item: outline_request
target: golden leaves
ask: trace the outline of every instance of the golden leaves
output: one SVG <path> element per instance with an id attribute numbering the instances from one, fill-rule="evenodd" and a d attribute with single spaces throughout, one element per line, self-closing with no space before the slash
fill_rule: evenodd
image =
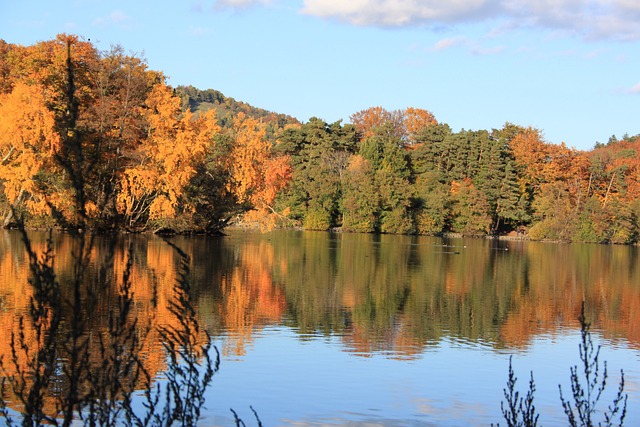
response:
<path id="1" fill-rule="evenodd" d="M 171 88 L 163 84 L 157 84 L 149 93 L 143 115 L 149 126 L 147 137 L 140 145 L 137 155 L 137 161 L 124 170 L 120 179 L 120 190 L 117 198 L 119 211 L 123 213 L 131 225 L 145 217 L 151 220 L 166 218 L 173 219 L 180 211 L 184 212 L 192 209 L 184 200 L 184 191 L 196 173 L 197 164 L 202 163 L 207 149 L 221 129 L 215 122 L 215 113 L 211 111 L 201 115 L 196 119 L 190 111 L 180 112 L 180 98 L 174 96 Z"/>
<path id="2" fill-rule="evenodd" d="M 389 111 L 381 107 L 376 106 L 354 113 L 351 117 L 351 121 L 359 133 L 363 141 L 376 134 L 376 130 L 387 124 L 392 126 L 395 135 L 403 140 L 409 146 L 416 144 L 416 136 L 429 126 L 434 125 L 438 123 L 434 116 L 430 111 L 422 109 L 410 107 L 403 110 Z"/>
<path id="3" fill-rule="evenodd" d="M 45 165 L 50 162 L 54 151 L 59 147 L 60 139 L 54 130 L 55 123 L 53 113 L 46 108 L 43 93 L 37 86 L 32 86 L 17 82 L 11 93 L 0 95 L 0 159 L 2 167 L 0 167 L 0 180 L 4 181 L 4 191 L 9 203 L 14 204 L 27 195 L 38 198 L 38 192 L 36 182 L 36 176 Z"/>
<path id="4" fill-rule="evenodd" d="M 233 137 L 235 142 L 232 154 L 232 190 L 241 203 L 251 202 L 252 194 L 263 185 L 263 177 L 262 173 L 269 149 L 269 144 L 266 138 L 266 127 L 255 119 L 247 117 L 241 112 L 234 121 L 233 130 Z"/>
<path id="5" fill-rule="evenodd" d="M 292 173 L 289 156 L 272 156 L 271 151 L 271 146 L 266 136 L 266 125 L 241 113 L 235 118 L 231 136 L 234 140 L 234 147 L 231 154 L 231 178 L 230 189 L 236 196 L 239 202 L 251 205 L 254 210 L 245 218 L 257 220 L 262 229 L 269 230 L 275 228 L 279 218 L 284 216 L 274 211 L 272 206 L 278 192 L 287 186 L 291 179 Z"/>

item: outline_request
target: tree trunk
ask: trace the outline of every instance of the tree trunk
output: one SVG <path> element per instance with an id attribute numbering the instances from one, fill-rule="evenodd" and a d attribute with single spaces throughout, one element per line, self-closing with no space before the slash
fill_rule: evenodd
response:
<path id="1" fill-rule="evenodd" d="M 21 189 L 19 194 L 18 196 L 12 205 L 9 209 L 9 211 L 5 217 L 3 221 L 3 228 L 9 228 L 12 224 L 13 219 L 14 221 L 15 215 L 15 211 L 17 208 L 22 202 L 24 198 L 24 189 Z"/>

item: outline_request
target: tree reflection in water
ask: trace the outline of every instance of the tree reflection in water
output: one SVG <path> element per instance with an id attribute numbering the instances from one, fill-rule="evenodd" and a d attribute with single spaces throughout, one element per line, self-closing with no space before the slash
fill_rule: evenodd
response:
<path id="1" fill-rule="evenodd" d="M 588 245 L 564 245 L 494 241 L 485 239 L 453 240 L 423 237 L 281 231 L 265 234 L 229 230 L 226 237 L 179 236 L 171 240 L 183 250 L 182 254 L 155 235 L 121 235 L 115 242 L 97 237 L 85 251 L 87 287 L 81 299 L 91 364 L 102 364 L 100 336 L 109 349 L 110 326 L 124 309 L 117 309 L 119 298 L 130 299 L 124 330 L 131 331 L 138 342 L 122 345 L 123 350 L 137 348 L 135 367 L 143 374 L 125 374 L 119 387 L 126 391 L 152 389 L 166 382 L 170 358 L 163 346 L 163 330 L 182 327 L 171 307 L 188 254 L 190 304 L 202 335 L 193 335 L 197 346 L 206 346 L 209 336 L 220 341 L 221 357 L 237 360 L 250 360 L 256 348 L 266 345 L 275 352 L 278 344 L 267 344 L 259 340 L 278 329 L 303 343 L 325 338 L 340 351 L 368 359 L 384 358 L 419 363 L 427 352 L 433 359 L 444 346 L 480 346 L 485 352 L 525 354 L 545 337 L 560 341 L 580 327 L 577 321 L 583 299 L 597 336 L 637 352 L 640 342 L 640 273 L 637 248 Z M 17 340 L 21 317 L 25 340 L 32 350 L 38 340 L 31 319 L 30 303 L 35 288 L 27 283 L 30 262 L 13 232 L 5 231 L 0 249 L 0 344 L 7 378 L 16 376 L 11 349 L 12 329 Z M 78 252 L 69 236 L 54 234 L 51 239 L 62 299 L 73 300 L 74 255 Z M 59 351 L 54 380 L 48 385 L 46 402 L 55 412 L 57 400 L 50 395 L 65 391 L 69 380 L 63 370 L 70 344 L 64 339 Z M 73 312 L 67 303 L 59 327 L 64 338 Z M 14 411 L 25 405 L 16 399 L 7 381 L 5 398 Z M 34 252 L 45 253 L 47 244 L 37 233 L 31 233 Z M 259 405 L 265 389 L 252 389 L 251 403 Z M 270 403 L 259 407 L 262 417 L 278 410 Z M 250 374 L 266 381 L 272 377 L 262 371 Z M 223 385 L 233 365 L 217 380 Z M 212 346 L 210 350 L 214 371 L 217 354 Z M 234 378 L 236 388 L 252 387 Z M 19 363 L 27 363 L 23 353 L 18 352 Z M 229 399 L 229 406 L 237 406 L 239 401 Z M 502 381 L 496 381 L 496 390 L 501 390 Z M 278 363 L 288 355 L 277 354 Z M 160 399 L 156 411 L 165 405 Z M 215 404 L 226 400 L 223 395 Z"/>
<path id="2" fill-rule="evenodd" d="M 2 378 L 1 414 L 8 425 L 70 425 L 78 420 L 89 426 L 133 425 L 140 426 L 195 425 L 199 418 L 206 390 L 219 366 L 219 356 L 210 358 L 211 343 L 208 335 L 197 322 L 191 299 L 189 256 L 174 245 L 170 245 L 179 260 L 179 267 L 172 266 L 175 275 L 173 288 L 160 294 L 155 284 L 145 290 L 152 292 L 146 308 L 138 305 L 135 293 L 139 284 L 135 284 L 134 252 L 131 246 L 125 251 L 117 251 L 117 238 L 100 242 L 107 247 L 97 248 L 94 237 L 76 233 L 55 252 L 52 234 L 37 246 L 22 232 L 26 258 L 21 260 L 28 271 L 17 277 L 25 282 L 15 284 L 12 296 L 17 309 L 3 314 L 3 351 L 0 363 Z M 156 312 L 160 317 L 148 316 L 140 323 L 140 313 Z M 141 404 L 133 405 L 141 390 L 143 395 Z M 163 372 L 163 383 L 154 381 L 159 372 Z"/>

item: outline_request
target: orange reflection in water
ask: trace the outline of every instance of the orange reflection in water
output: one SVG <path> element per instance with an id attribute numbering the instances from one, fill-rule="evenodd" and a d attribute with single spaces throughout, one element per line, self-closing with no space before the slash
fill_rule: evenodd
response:
<path id="1" fill-rule="evenodd" d="M 178 275 L 180 258 L 173 249 L 159 239 L 150 239 L 144 246 L 146 250 L 129 253 L 126 241 L 116 245 L 109 262 L 106 243 L 98 239 L 88 252 L 82 287 L 82 309 L 88 349 L 88 362 L 92 369 L 100 369 L 111 348 L 108 346 L 110 317 L 117 308 L 117 299 L 130 256 L 134 257 L 129 273 L 130 277 L 133 313 L 127 324 L 131 328 L 135 328 L 134 335 L 140 340 L 136 355 L 142 362 L 144 370 L 153 378 L 166 369 L 167 356 L 162 343 L 161 328 L 181 327 L 177 318 L 170 308 Z M 9 234 L 5 231 L 0 249 L 0 300 L 2 304 L 0 311 L 0 354 L 3 359 L 3 374 L 10 377 L 25 371 L 41 346 L 44 336 L 38 334 L 29 314 L 34 292 L 29 280 L 30 275 L 28 258 L 17 233 Z M 73 299 L 72 281 L 79 248 L 69 236 L 57 235 L 53 241 L 55 271 L 64 303 L 63 308 L 60 338 L 69 336 L 70 303 Z M 46 396 L 44 402 L 45 413 L 54 414 L 57 407 L 56 392 Z M 36 235 L 31 241 L 31 246 L 35 253 L 44 254 L 46 247 L 43 235 Z M 55 382 L 57 391 L 64 391 L 66 378 L 62 373 Z M 7 399 L 15 409 L 21 409 L 17 399 L 9 395 Z M 68 363 L 62 344 L 59 356 L 58 363 Z M 207 337 L 203 334 L 193 338 L 196 343 L 203 344 Z M 144 378 L 140 377 L 131 387 L 138 388 L 143 385 Z M 107 340 L 106 350 L 102 350 L 98 336 Z M 100 276 L 112 279 L 105 286 L 99 281 Z M 80 384 L 80 390 L 86 388 L 86 384 Z"/>
<path id="2" fill-rule="evenodd" d="M 286 304 L 284 295 L 280 289 L 274 286 L 272 275 L 274 260 L 273 246 L 261 241 L 258 245 L 247 245 L 242 252 L 238 263 L 223 276 L 220 284 L 223 297 L 219 314 L 229 336 L 223 349 L 223 354 L 233 354 L 238 356 L 246 354 L 246 346 L 251 342 L 255 327 L 279 323 L 285 310 Z"/>
<path id="3" fill-rule="evenodd" d="M 477 340 L 499 347 L 526 347 L 539 334 L 555 334 L 560 326 L 576 327 L 582 301 L 586 300 L 588 320 L 608 338 L 625 338 L 633 347 L 640 348 L 640 271 L 637 248 L 580 245 L 501 243 L 480 239 L 444 242 L 454 249 L 443 251 L 442 240 L 401 236 L 331 235 L 322 233 L 294 235 L 278 232 L 237 240 L 211 240 L 183 239 L 178 244 L 192 258 L 192 270 L 197 272 L 192 291 L 198 296 L 200 322 L 214 335 L 224 336 L 223 354 L 243 356 L 261 328 L 287 321 L 301 333 L 337 333 L 347 350 L 363 356 L 382 351 L 393 357 L 410 358 L 421 354 L 426 347 L 450 336 L 473 342 Z M 180 260 L 174 249 L 160 239 L 150 236 L 127 236 L 134 246 L 131 276 L 137 325 L 144 340 L 145 367 L 151 372 L 161 372 L 166 366 L 158 327 L 171 326 L 175 320 L 169 309 Z M 27 284 L 28 268 L 25 257 L 5 243 L 0 252 L 0 295 L 3 309 L 0 313 L 0 351 L 8 355 L 11 332 L 17 328 L 17 316 L 28 311 L 31 290 Z M 56 238 L 56 264 L 61 280 L 69 277 L 73 260 L 71 248 L 63 237 Z M 103 304 L 98 306 L 92 326 L 103 331 L 116 290 L 103 290 Z M 121 279 L 126 267 L 128 242 L 117 244 L 112 267 L 113 278 Z M 90 257 L 97 265 L 104 257 L 103 246 L 96 245 Z M 42 241 L 36 250 L 45 250 Z"/>

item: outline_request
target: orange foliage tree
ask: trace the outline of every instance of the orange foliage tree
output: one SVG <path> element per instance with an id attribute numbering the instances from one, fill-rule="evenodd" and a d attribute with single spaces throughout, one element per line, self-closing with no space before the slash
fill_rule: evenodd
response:
<path id="1" fill-rule="evenodd" d="M 85 116 L 86 110 L 92 105 L 94 96 L 93 85 L 93 74 L 100 61 L 100 55 L 96 49 L 91 43 L 73 35 L 59 34 L 55 39 L 41 42 L 25 48 L 17 48 L 11 57 L 12 79 L 38 85 L 43 88 L 47 107 L 54 112 L 58 126 L 62 125 L 66 117 L 68 108 L 67 89 L 68 83 L 67 62 L 70 46 L 72 51 L 74 96 L 80 110 L 79 114 L 81 122 Z"/>
<path id="2" fill-rule="evenodd" d="M 182 113 L 180 107 L 180 99 L 173 95 L 171 88 L 163 84 L 158 84 L 151 91 L 146 101 L 147 108 L 143 114 L 148 124 L 148 135 L 139 148 L 136 157 L 130 166 L 124 170 L 120 179 L 120 187 L 117 198 L 117 207 L 126 220 L 126 225 L 131 228 L 146 227 L 150 221 L 155 221 L 159 227 L 166 226 L 168 221 L 176 219 L 179 214 L 190 214 L 193 210 L 185 200 L 184 193 L 190 181 L 194 177 L 198 163 L 203 161 L 206 149 L 220 129 L 215 120 L 213 111 L 202 115 L 195 119 L 189 111 Z"/>
<path id="3" fill-rule="evenodd" d="M 364 140 L 375 135 L 377 130 L 386 124 L 391 124 L 394 131 L 393 134 L 402 140 L 404 144 L 410 146 L 416 144 L 416 136 L 422 132 L 427 127 L 438 123 L 433 114 L 427 110 L 410 107 L 404 110 L 389 111 L 381 107 L 373 107 L 354 113 L 350 118 L 353 124 L 360 135 L 361 139 Z"/>
<path id="4" fill-rule="evenodd" d="M 54 152 L 58 149 L 60 140 L 58 135 L 54 130 L 55 122 L 53 113 L 45 107 L 45 101 L 43 92 L 40 87 L 17 82 L 12 92 L 0 95 L 0 180 L 7 202 L 13 209 L 17 209 L 24 203 L 29 209 L 38 213 L 46 212 L 46 205 L 45 200 L 38 187 L 38 176 L 44 169 L 53 167 L 52 160 Z M 14 213 L 10 211 L 4 214 L 4 225 L 8 226 Z"/>
<path id="5" fill-rule="evenodd" d="M 558 145 L 547 143 L 540 130 L 531 127 L 522 129 L 509 141 L 509 145 L 520 173 L 522 186 L 528 185 L 535 189 L 541 184 L 556 181 L 569 181 L 577 178 L 584 181 L 587 175 L 588 161 L 582 152 L 568 147 L 563 143 Z"/>
<path id="6" fill-rule="evenodd" d="M 0 118 L 0 125 L 9 139 L 18 140 L 25 137 L 25 132 L 34 132 L 36 127 L 47 128 L 48 135 L 40 134 L 39 139 L 56 140 L 44 159 L 47 167 L 38 174 L 22 175 L 3 168 L 12 181 L 24 180 L 24 191 L 17 191 L 31 204 L 25 212 L 33 217 L 51 218 L 50 209 L 56 210 L 55 218 L 71 218 L 75 209 L 80 209 L 82 215 L 114 218 L 116 214 L 114 205 L 116 177 L 126 163 L 124 157 L 143 137 L 139 111 L 150 87 L 163 78 L 159 73 L 148 72 L 143 62 L 137 58 L 123 55 L 121 49 L 115 48 L 110 52 L 102 54 L 89 42 L 72 35 L 61 34 L 52 40 L 25 47 L 3 43 L 0 47 L 0 71 L 4 78 L 1 91 L 4 95 L 3 107 L 6 111 Z M 43 156 L 42 142 L 33 141 L 31 151 Z M 22 149 L 20 159 L 22 169 L 26 171 L 29 162 Z M 71 194 L 81 195 L 81 203 L 71 203 Z M 2 179 L 9 192 L 16 187 L 6 179 Z M 41 195 L 46 195 L 47 203 L 32 191 L 36 188 Z M 17 110 L 10 106 L 22 104 Z M 74 193 L 72 186 L 80 191 Z M 25 120 L 31 123 L 24 125 Z"/>
<path id="7" fill-rule="evenodd" d="M 267 140 L 265 125 L 257 120 L 240 113 L 234 120 L 231 132 L 234 145 L 231 154 L 231 178 L 230 187 L 239 202 L 243 204 L 250 210 L 245 216 L 246 221 L 256 222 L 264 229 L 271 229 L 275 227 L 279 219 L 285 217 L 274 210 L 273 205 L 278 192 L 284 188 L 289 182 L 292 174 L 289 156 L 276 156 L 271 153 L 272 144 Z"/>
<path id="8" fill-rule="evenodd" d="M 5 94 L 3 105 L 4 113 L 0 119 L 0 125 L 6 133 L 5 143 L 13 139 L 13 147 L 4 152 L 4 162 L 13 161 L 13 165 L 5 164 L 4 171 L 8 176 L 3 179 L 6 191 L 16 194 L 5 201 L 9 204 L 26 202 L 24 213 L 35 215 L 50 221 L 50 207 L 54 207 L 59 219 L 71 215 L 72 207 L 70 194 L 69 171 L 63 167 L 61 153 L 67 140 L 81 140 L 76 136 L 80 128 L 79 112 L 84 114 L 85 108 L 91 104 L 90 74 L 98 60 L 98 54 L 92 45 L 73 36 L 62 34 L 53 40 L 26 47 L 16 46 L 4 46 L 0 55 L 2 72 L 5 78 L 2 89 Z M 22 144 L 24 148 L 16 151 L 17 145 Z M 5 217 L 5 226 L 10 222 L 10 218 Z M 14 157 L 5 157 L 11 150 Z M 71 60 L 71 45 L 74 55 Z"/>
<path id="9" fill-rule="evenodd" d="M 375 106 L 355 113 L 350 116 L 351 121 L 360 135 L 362 140 L 369 138 L 375 134 L 375 129 L 380 127 L 386 123 L 393 122 L 393 117 L 391 112 L 379 106 Z"/>
<path id="10" fill-rule="evenodd" d="M 409 107 L 404 112 L 404 118 L 403 122 L 407 138 L 407 143 L 413 146 L 416 142 L 416 136 L 422 132 L 428 127 L 433 125 L 437 125 L 438 123 L 433 114 L 427 110 Z"/>

